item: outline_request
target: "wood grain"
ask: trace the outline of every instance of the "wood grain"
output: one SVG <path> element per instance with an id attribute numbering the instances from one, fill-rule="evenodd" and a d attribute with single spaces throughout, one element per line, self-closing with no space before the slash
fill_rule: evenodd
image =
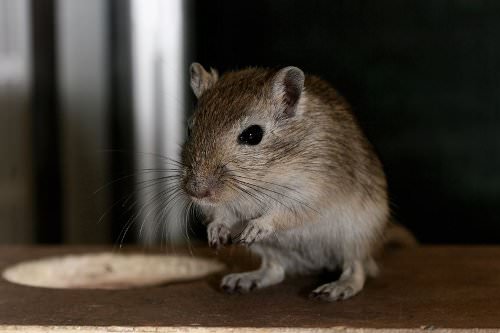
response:
<path id="1" fill-rule="evenodd" d="M 307 295 L 317 285 L 326 281 L 325 277 L 290 278 L 283 284 L 246 295 L 225 295 L 217 289 L 219 277 L 215 276 L 202 280 L 150 288 L 110 291 L 102 290 L 62 290 L 27 287 L 0 281 L 0 331 L 36 331 L 41 328 L 62 332 L 75 330 L 101 332 L 126 330 L 135 332 L 192 331 L 200 332 L 217 331 L 232 331 L 235 327 L 257 332 L 307 330 L 313 332 L 327 330 L 349 332 L 359 329 L 391 329 L 402 332 L 436 330 L 446 332 L 461 329 L 500 329 L 500 247 L 473 247 L 426 246 L 409 250 L 393 250 L 385 254 L 381 260 L 382 272 L 380 277 L 369 281 L 361 294 L 349 300 L 336 303 L 326 303 L 308 299 Z M 0 269 L 22 260 L 60 254 L 102 251 L 103 247 L 40 247 L 2 246 L 0 250 Z M 237 248 L 220 252 L 218 257 L 227 262 L 239 264 L 230 266 L 233 271 L 255 266 L 257 262 Z M 194 255 L 213 256 L 212 252 L 205 249 L 194 249 Z"/>

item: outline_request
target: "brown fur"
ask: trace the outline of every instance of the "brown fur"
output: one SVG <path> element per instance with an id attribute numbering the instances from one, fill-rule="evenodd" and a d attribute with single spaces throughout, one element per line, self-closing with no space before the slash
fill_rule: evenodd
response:
<path id="1" fill-rule="evenodd" d="M 213 221 L 209 226 L 209 237 L 219 237 L 218 246 L 225 242 L 226 238 L 238 238 L 230 229 L 239 222 L 244 224 L 243 236 L 256 243 L 253 249 L 264 257 L 264 262 L 259 274 L 246 276 L 260 287 L 279 282 L 284 272 L 298 272 L 326 268 L 343 267 L 345 284 L 338 283 L 320 287 L 319 294 L 331 300 L 350 297 L 362 288 L 365 276 L 376 269 L 371 256 L 374 249 L 381 241 L 381 233 L 389 218 L 385 178 L 380 161 L 359 127 L 348 103 L 326 82 L 315 76 L 305 76 L 298 68 L 290 67 L 280 70 L 252 68 L 226 73 L 218 78 L 194 64 L 192 68 L 192 86 L 199 99 L 197 109 L 191 123 L 192 134 L 184 147 L 182 157 L 186 167 L 183 185 L 187 193 L 197 193 L 205 189 L 210 189 L 211 197 L 195 201 Z M 258 146 L 245 146 L 237 142 L 238 134 L 247 127 L 256 124 L 264 127 L 264 137 Z M 228 277 L 226 284 L 230 289 L 237 288 L 239 283 Z M 298 261 L 311 260 L 297 269 Z M 242 179 L 250 184 L 244 185 Z"/>

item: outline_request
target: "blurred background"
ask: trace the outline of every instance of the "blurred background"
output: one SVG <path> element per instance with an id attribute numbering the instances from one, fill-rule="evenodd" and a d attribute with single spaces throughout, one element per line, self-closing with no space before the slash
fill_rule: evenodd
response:
<path id="1" fill-rule="evenodd" d="M 0 243 L 153 243 L 183 240 L 187 231 L 193 237 L 204 237 L 202 228 L 177 223 L 179 212 L 145 214 L 153 203 L 162 202 L 155 194 L 164 189 L 165 183 L 151 181 L 154 171 L 166 164 L 162 156 L 176 157 L 184 136 L 184 124 L 194 102 L 187 77 L 189 65 L 193 60 L 222 71 L 250 66 L 296 66 L 327 79 L 349 100 L 361 124 L 380 155 L 388 177 L 393 212 L 398 221 L 410 228 L 423 243 L 499 243 L 500 235 L 500 2 L 491 0 L 325 1 L 135 0 L 0 0 Z"/>

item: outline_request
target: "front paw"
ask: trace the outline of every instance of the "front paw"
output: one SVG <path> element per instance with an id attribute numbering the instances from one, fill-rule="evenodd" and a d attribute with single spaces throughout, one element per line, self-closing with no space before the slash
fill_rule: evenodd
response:
<path id="1" fill-rule="evenodd" d="M 260 241 L 269 237 L 274 233 L 274 229 L 270 226 L 265 224 L 259 223 L 254 220 L 249 222 L 238 238 L 238 241 L 242 244 L 246 245 L 250 245 L 256 242 Z"/>
<path id="2" fill-rule="evenodd" d="M 218 248 L 222 247 L 231 243 L 231 233 L 229 228 L 225 225 L 221 223 L 212 223 L 207 226 L 207 233 L 209 245 L 211 247 Z"/>

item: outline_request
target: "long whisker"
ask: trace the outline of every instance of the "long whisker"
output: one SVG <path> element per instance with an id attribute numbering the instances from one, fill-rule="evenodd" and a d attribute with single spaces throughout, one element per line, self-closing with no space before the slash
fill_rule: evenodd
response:
<path id="1" fill-rule="evenodd" d="M 280 196 L 284 197 L 293 201 L 316 212 L 316 213 L 320 213 L 318 211 L 306 203 L 293 197 L 287 195 L 283 193 L 279 192 L 276 191 L 260 185 L 254 184 L 249 183 L 242 180 L 241 180 L 239 176 L 233 176 L 234 179 L 260 189 L 267 192 L 273 193 Z"/>
<path id="2" fill-rule="evenodd" d="M 184 217 L 185 233 L 186 241 L 187 239 L 188 249 L 189 251 L 191 256 L 193 256 L 193 254 L 191 244 L 188 227 L 189 227 L 190 216 L 191 208 L 193 204 L 190 200 L 184 207 L 184 213 L 185 211 Z"/>
<path id="3" fill-rule="evenodd" d="M 170 215 L 173 208 L 173 207 L 177 206 L 179 201 L 184 199 L 182 190 L 181 189 L 177 189 L 176 191 L 171 194 L 169 199 L 164 203 L 162 204 L 163 208 L 160 211 L 160 218 L 158 218 L 158 215 L 155 215 L 155 220 L 157 221 L 157 225 L 161 225 L 166 226 L 165 219 Z M 181 216 L 176 215 L 178 216 L 172 216 L 172 219 L 179 222 L 182 220 Z M 180 214 L 184 210 L 181 210 Z M 182 228 L 182 223 L 181 226 Z"/>
<path id="4" fill-rule="evenodd" d="M 250 183 L 240 180 L 234 178 L 234 181 L 251 189 L 260 194 L 265 196 L 281 205 L 286 208 L 291 212 L 295 214 L 296 214 L 295 210 L 291 207 L 287 205 L 273 196 L 268 193 L 266 193 L 265 188 L 260 188 L 260 187 Z"/>
<path id="5" fill-rule="evenodd" d="M 122 207 L 125 207 L 132 198 L 138 193 L 156 185 L 163 183 L 168 183 L 172 181 L 176 180 L 175 177 L 170 178 L 166 177 L 157 178 L 137 183 L 139 184 L 149 182 L 149 184 L 140 188 L 137 188 L 133 190 L 128 194 L 119 199 L 115 202 L 102 214 L 98 220 L 98 224 L 102 222 L 102 221 L 118 204 L 122 203 Z M 128 210 L 129 210 L 135 206 L 132 203 Z"/>
<path id="6" fill-rule="evenodd" d="M 144 203 L 134 218 L 136 219 L 141 216 L 143 216 L 141 226 L 139 232 L 140 237 L 143 231 L 143 227 L 151 214 L 154 213 L 154 220 L 162 223 L 164 216 L 167 216 L 163 210 L 157 211 L 157 209 L 151 206 L 160 206 L 156 204 L 158 201 L 165 202 L 165 208 L 171 200 L 175 197 L 179 190 L 176 186 L 157 193 L 150 198 L 149 198 L 148 202 Z M 146 209 L 150 210 L 145 214 L 143 213 Z M 161 223 L 156 225 L 158 227 Z M 153 232 L 156 233 L 156 231 Z"/>
<path id="7" fill-rule="evenodd" d="M 285 185 L 278 184 L 273 182 L 267 181 L 262 180 L 246 176 L 237 175 L 238 178 L 246 179 L 254 181 L 258 181 L 258 182 L 274 186 L 282 188 L 288 190 L 292 191 L 298 194 L 302 194 L 300 192 L 293 188 Z"/>
<path id="8" fill-rule="evenodd" d="M 120 177 L 109 182 L 103 185 L 93 192 L 93 194 L 96 194 L 101 191 L 105 188 L 116 183 L 129 178 L 140 175 L 144 174 L 153 173 L 163 173 L 161 172 L 169 173 L 169 172 L 173 173 L 177 172 L 180 174 L 182 171 L 182 169 L 142 169 L 144 170 L 139 170 L 136 172 Z"/>
<path id="9" fill-rule="evenodd" d="M 165 190 L 158 193 L 151 198 L 146 205 L 149 206 L 154 204 L 158 201 L 162 201 L 163 199 L 167 199 L 167 203 L 169 202 L 169 198 L 175 194 L 178 190 L 177 188 L 171 188 L 166 190 Z M 150 214 L 156 210 L 152 209 L 145 215 L 144 219 L 148 220 L 147 219 L 150 215 Z M 155 213 L 155 218 L 156 220 L 156 215 L 159 213 Z M 159 217 L 163 217 L 162 215 Z"/>
<path id="10" fill-rule="evenodd" d="M 123 246 L 123 243 L 127 233 L 130 228 L 134 223 L 136 221 L 132 220 L 129 220 L 126 224 L 124 228 L 120 233 L 118 237 L 119 237 L 120 241 L 119 246 L 120 250 Z M 120 237 L 121 235 L 121 239 Z"/>
<path id="11" fill-rule="evenodd" d="M 138 217 L 142 215 L 142 211 L 147 208 L 150 204 L 154 203 L 158 198 L 163 196 L 168 195 L 171 189 L 166 189 L 168 190 L 162 191 L 154 196 L 153 195 L 153 200 L 150 201 L 142 205 L 141 209 L 135 214 L 131 217 L 129 219 L 120 233 L 118 237 L 120 240 L 120 245 L 119 243 L 120 248 L 122 248 L 123 242 L 126 235 L 128 231 L 135 222 L 137 221 Z M 145 216 L 143 222 L 147 219 L 148 216 Z M 141 226 L 141 230 L 142 232 L 143 223 Z"/>
<path id="12" fill-rule="evenodd" d="M 121 149 L 105 149 L 103 150 L 99 150 L 99 152 L 106 153 L 115 153 L 134 154 L 138 154 L 150 156 L 166 161 L 176 164 L 180 166 L 185 167 L 185 164 L 181 162 L 166 156 L 157 153 L 145 152 L 133 152 Z"/>
<path id="13" fill-rule="evenodd" d="M 141 188 L 136 188 L 126 195 L 119 199 L 110 206 L 99 218 L 97 224 L 101 223 L 104 218 L 109 214 L 111 210 L 117 206 L 118 204 L 122 203 L 122 207 L 125 207 L 130 200 L 139 192 L 144 190 L 148 188 L 159 184 L 163 182 L 167 183 L 171 180 L 176 180 L 177 175 L 173 175 L 171 176 L 161 177 L 147 180 L 139 182 L 135 185 L 145 184 L 146 183 L 151 183 Z M 129 209 L 133 207 L 132 205 Z"/>
<path id="14" fill-rule="evenodd" d="M 228 182 L 228 186 L 237 192 L 241 192 L 248 197 L 257 203 L 264 212 L 266 210 L 266 206 L 262 199 L 257 195 L 258 193 L 259 192 L 255 193 L 250 192 L 249 188 L 244 188 L 243 186 L 233 182 Z"/>

